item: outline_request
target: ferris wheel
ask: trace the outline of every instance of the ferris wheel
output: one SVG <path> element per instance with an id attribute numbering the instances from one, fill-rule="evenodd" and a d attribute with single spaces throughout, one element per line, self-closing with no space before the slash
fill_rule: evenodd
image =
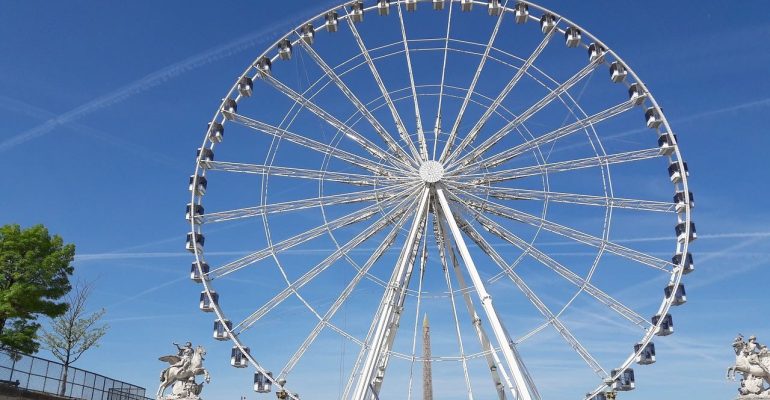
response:
<path id="1" fill-rule="evenodd" d="M 215 315 L 213 338 L 232 342 L 231 365 L 247 371 L 257 393 L 273 393 L 282 399 L 351 399 L 456 398 L 541 399 L 567 395 L 603 400 L 634 388 L 646 369 L 636 367 L 656 362 L 654 338 L 674 333 L 671 308 L 687 302 L 682 277 L 695 269 L 688 245 L 697 237 L 691 215 L 694 202 L 677 139 L 655 98 L 631 68 L 607 45 L 567 18 L 530 2 L 487 0 L 379 0 L 346 2 L 300 24 L 263 52 L 236 80 L 208 126 L 189 185 L 187 249 L 195 255 L 190 277 L 201 285 L 200 309 Z"/>

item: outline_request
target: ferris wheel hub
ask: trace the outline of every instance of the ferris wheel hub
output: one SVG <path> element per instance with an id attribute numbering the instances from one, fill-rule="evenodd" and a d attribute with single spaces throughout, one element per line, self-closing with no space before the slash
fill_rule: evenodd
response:
<path id="1" fill-rule="evenodd" d="M 420 166 L 419 173 L 422 180 L 427 183 L 435 183 L 439 181 L 443 178 L 444 174 L 444 168 L 442 164 L 437 161 L 431 160 L 426 161 Z"/>

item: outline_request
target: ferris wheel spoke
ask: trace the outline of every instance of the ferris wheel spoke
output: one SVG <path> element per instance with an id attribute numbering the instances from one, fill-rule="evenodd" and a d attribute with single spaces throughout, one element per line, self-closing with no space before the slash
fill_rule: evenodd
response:
<path id="1" fill-rule="evenodd" d="M 571 347 L 575 350 L 578 354 L 600 378 L 604 379 L 609 376 L 599 363 L 575 337 L 571 332 L 528 286 L 518 274 L 510 267 L 493 247 L 484 238 L 480 233 L 467 222 L 456 216 L 461 229 L 478 245 L 480 249 L 490 257 L 513 282 L 525 296 L 543 316 L 557 331 L 567 343 Z"/>
<path id="2" fill-rule="evenodd" d="M 617 255 L 670 274 L 673 267 L 670 262 L 626 247 L 610 241 L 545 219 L 534 215 L 517 210 L 486 200 L 481 199 L 464 191 L 471 199 L 463 199 L 457 196 L 452 198 L 469 208 L 499 216 L 535 227 L 544 229 L 548 231 L 584 244 L 597 248 L 605 250 Z"/>
<path id="3" fill-rule="evenodd" d="M 382 165 L 375 163 L 368 159 L 328 145 L 292 132 L 286 130 L 239 114 L 231 113 L 232 121 L 253 129 L 290 142 L 315 151 L 347 162 L 351 164 L 379 175 L 393 175 L 394 171 Z"/>
<path id="4" fill-rule="evenodd" d="M 389 212 L 339 248 L 296 280 L 289 283 L 287 287 L 234 327 L 240 333 L 244 332 L 287 299 L 293 295 L 298 295 L 297 291 L 306 285 L 352 250 L 356 248 L 389 225 L 396 223 L 397 227 L 403 224 L 403 218 L 408 208 L 405 200 L 397 207 Z M 331 307 L 324 317 L 317 315 L 320 327 L 327 326 L 331 326 L 329 320 L 349 294 L 348 290 L 353 291 L 354 283 L 350 289 L 346 289 L 332 308 Z M 378 257 L 371 259 L 358 273 L 364 275 Z M 315 328 L 307 340 L 311 343 L 320 332 L 319 327 L 317 333 Z M 289 362 L 294 365 L 299 360 L 300 354 L 296 360 Z M 381 245 L 375 253 L 380 255 Z"/>
<path id="5" fill-rule="evenodd" d="M 448 15 L 446 31 L 444 42 L 442 67 L 441 72 L 440 87 L 439 91 L 436 118 L 434 125 L 434 141 L 433 146 L 432 159 L 435 160 L 436 158 L 437 149 L 442 122 L 442 109 L 445 85 L 445 81 L 447 62 L 449 47 L 449 41 L 453 10 L 453 2 L 450 1 Z"/>
<path id="6" fill-rule="evenodd" d="M 421 233 L 426 222 L 429 194 L 428 188 L 423 188 L 410 230 L 382 300 L 375 315 L 377 324 L 366 352 L 367 354 L 361 370 L 361 375 L 358 379 L 353 395 L 353 399 L 362 400 L 367 399 L 371 395 L 377 396 L 386 371 L 390 351 L 398 329 L 401 312 L 407 289 L 412 273 L 419 243 L 422 238 Z"/>
<path id="7" fill-rule="evenodd" d="M 354 278 L 352 279 L 312 330 L 303 343 L 289 360 L 280 373 L 279 377 L 285 377 L 290 373 L 317 338 L 323 329 L 336 314 L 336 313 L 349 297 L 360 282 L 368 273 L 373 266 L 392 245 L 407 219 L 408 215 L 403 213 L 385 238 L 374 251 L 366 262 L 357 272 Z"/>
<path id="8" fill-rule="evenodd" d="M 349 16 L 347 19 L 350 30 L 374 78 L 391 113 L 400 136 L 407 146 L 415 160 L 420 160 L 421 156 L 414 144 L 404 124 L 386 87 L 368 50 L 365 45 L 361 36 L 352 20 Z"/>
<path id="9" fill-rule="evenodd" d="M 397 155 L 399 159 L 408 165 L 418 166 L 415 162 L 398 144 L 371 112 L 367 106 L 355 95 L 348 85 L 346 85 L 339 75 L 335 72 L 311 46 L 303 40 L 298 41 L 302 47 L 315 62 L 333 81 L 354 106 L 358 110 L 360 111 L 393 153 Z"/>
<path id="10" fill-rule="evenodd" d="M 554 25 L 545 35 L 540 43 L 530 55 L 521 67 L 517 71 L 501 92 L 497 96 L 489 107 L 487 107 L 483 115 L 476 123 L 469 133 L 458 146 L 457 150 L 449 156 L 447 160 L 452 166 L 452 161 L 457 155 L 461 154 L 462 150 L 475 140 L 475 138 L 491 116 L 494 114 L 503 101 L 532 65 L 546 47 L 555 33 L 558 32 L 557 26 L 560 21 L 559 19 Z"/>
<path id="11" fill-rule="evenodd" d="M 412 67 L 411 56 L 409 48 L 403 16 L 401 2 L 399 2 L 397 6 L 400 25 L 408 71 L 414 106 L 418 140 L 420 153 L 423 160 L 428 160 L 427 144 L 425 139 L 423 127 L 415 83 L 414 75 Z"/>
<path id="12" fill-rule="evenodd" d="M 565 126 L 559 128 L 516 146 L 507 149 L 483 161 L 482 164 L 487 168 L 491 168 L 504 163 L 526 152 L 548 143 L 551 143 L 559 139 L 592 126 L 602 121 L 612 118 L 625 112 L 635 107 L 636 103 L 632 100 L 628 100 L 614 106 Z M 486 147 L 480 147 L 467 154 L 462 161 L 458 161 L 461 165 L 459 171 L 474 165 L 472 163 L 477 157 L 485 152 L 499 141 L 499 139 L 495 141 L 489 141 Z"/>
<path id="13" fill-rule="evenodd" d="M 336 129 L 344 133 L 346 137 L 350 139 L 363 148 L 367 152 L 381 160 L 398 162 L 401 168 L 410 168 L 408 164 L 395 160 L 385 151 L 339 120 L 324 109 L 287 86 L 268 73 L 263 73 L 261 76 L 264 81 L 268 83 L 277 90 L 293 100 L 301 106 L 307 109 Z"/>
<path id="14" fill-rule="evenodd" d="M 639 161 L 663 156 L 659 148 L 648 148 L 650 149 L 637 150 L 628 152 L 597 156 L 580 159 L 551 163 L 546 163 L 534 166 L 516 168 L 496 171 L 488 173 L 450 175 L 450 180 L 456 177 L 460 178 L 472 185 L 484 185 L 516 179 L 531 176 L 562 172 L 595 167 L 602 167 L 607 165 Z"/>
<path id="15" fill-rule="evenodd" d="M 247 330 L 255 323 L 293 294 L 299 289 L 306 285 L 348 253 L 378 233 L 387 226 L 396 222 L 400 216 L 404 214 L 408 209 L 407 198 L 400 203 L 400 204 L 366 228 L 349 241 L 340 247 L 322 261 L 313 267 L 254 312 L 233 328 L 241 333 Z"/>
<path id="16" fill-rule="evenodd" d="M 489 55 L 500 28 L 505 12 L 500 12 L 492 33 L 485 47 L 484 52 L 476 69 L 475 73 L 451 130 L 447 141 L 438 162 L 445 162 L 457 137 L 458 131 L 471 97 L 475 91 L 475 88 Z M 504 10 L 509 0 L 505 0 L 503 7 Z"/>
<path id="17" fill-rule="evenodd" d="M 323 207 L 345 204 L 352 204 L 364 202 L 377 202 L 395 197 L 402 197 L 404 191 L 409 184 L 407 183 L 402 183 L 387 188 L 353 192 L 335 195 L 323 196 L 310 199 L 306 199 L 275 203 L 216 212 L 204 214 L 201 219 L 201 223 L 213 223 L 246 218 L 251 218 L 260 216 L 286 212 L 302 211 L 310 208 Z"/>
<path id="18" fill-rule="evenodd" d="M 528 255 L 556 273 L 573 285 L 581 289 L 592 297 L 632 323 L 644 329 L 648 329 L 651 325 L 649 321 L 619 301 L 604 292 L 537 248 L 509 231 L 499 224 L 486 217 L 473 208 L 468 208 L 469 211 L 485 230 L 520 249 Z M 493 282 L 505 274 L 502 272 L 489 280 Z"/>
<path id="19" fill-rule="evenodd" d="M 375 186 L 387 184 L 389 182 L 406 182 L 409 178 L 392 177 L 388 178 L 349 173 L 306 169 L 254 164 L 219 161 L 206 161 L 207 169 L 214 171 L 223 171 L 287 177 L 314 180 L 330 181 L 344 183 L 361 186 Z"/>
<path id="20" fill-rule="evenodd" d="M 596 58 L 570 78 L 559 85 L 555 88 L 550 90 L 548 94 L 541 99 L 508 123 L 479 145 L 479 148 L 487 149 L 511 132 L 515 130 L 518 126 L 525 122 L 532 116 L 544 108 L 583 79 L 592 73 L 597 66 L 602 62 L 601 58 Z M 465 160 L 468 154 L 460 156 L 461 149 L 457 149 L 454 157 L 461 156 L 453 163 L 456 164 Z"/>
<path id="21" fill-rule="evenodd" d="M 457 183 L 452 185 L 466 191 L 479 195 L 488 195 L 491 197 L 502 200 L 537 200 L 564 203 L 585 205 L 628 209 L 644 211 L 663 212 L 674 212 L 676 207 L 674 203 L 650 200 L 637 199 L 569 193 L 555 192 L 543 190 L 535 190 L 501 187 L 487 187 L 470 185 Z"/>
<path id="22" fill-rule="evenodd" d="M 314 239 L 325 233 L 353 224 L 369 219 L 381 211 L 382 207 L 389 207 L 400 198 L 393 198 L 379 203 L 371 205 L 334 220 L 328 222 L 282 241 L 276 244 L 258 251 L 249 254 L 239 259 L 212 270 L 207 276 L 209 279 L 222 277 L 253 264 L 270 256 L 281 252 Z"/>

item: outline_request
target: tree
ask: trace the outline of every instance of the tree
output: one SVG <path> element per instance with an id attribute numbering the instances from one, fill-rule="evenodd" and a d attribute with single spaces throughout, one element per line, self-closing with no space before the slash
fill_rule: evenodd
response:
<path id="1" fill-rule="evenodd" d="M 17 353 L 35 353 L 38 349 L 37 333 L 40 326 L 36 319 L 41 315 L 54 318 L 67 312 L 67 302 L 56 302 L 71 290 L 69 278 L 73 271 L 72 265 L 76 247 L 72 244 L 64 244 L 62 238 L 57 235 L 51 236 L 43 225 L 38 225 L 22 230 L 19 225 L 11 224 L 0 227 L 0 316 L 0 349 Z"/>
<path id="2" fill-rule="evenodd" d="M 108 325 L 96 325 L 106 312 L 104 308 L 91 313 L 87 312 L 86 305 L 92 286 L 86 283 L 78 283 L 67 296 L 68 309 L 64 314 L 53 319 L 49 329 L 44 328 L 41 339 L 45 347 L 51 351 L 54 356 L 64 364 L 60 392 L 61 397 L 65 395 L 69 366 L 75 362 L 88 350 L 93 347 L 98 347 L 98 342 L 107 333 Z"/>

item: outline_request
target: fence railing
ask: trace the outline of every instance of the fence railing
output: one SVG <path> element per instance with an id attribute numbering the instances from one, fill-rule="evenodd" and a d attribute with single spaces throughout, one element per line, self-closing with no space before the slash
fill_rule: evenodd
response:
<path id="1" fill-rule="evenodd" d="M 0 350 L 0 385 L 16 386 L 21 389 L 61 395 L 64 388 L 63 395 L 70 398 L 88 400 L 152 400 L 146 396 L 146 388 L 134 385 L 98 374 L 70 366 L 67 370 L 66 383 L 64 377 L 64 364 L 34 356 L 22 354 L 13 355 Z"/>

